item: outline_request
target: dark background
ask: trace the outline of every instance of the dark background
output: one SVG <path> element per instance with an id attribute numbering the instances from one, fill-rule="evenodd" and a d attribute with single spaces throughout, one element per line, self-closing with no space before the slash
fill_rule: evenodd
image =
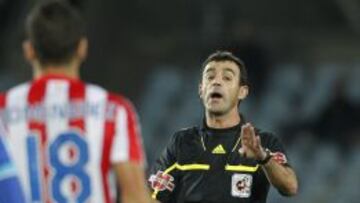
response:
<path id="1" fill-rule="evenodd" d="M 139 112 L 149 166 L 159 154 L 173 132 L 180 128 L 196 124 L 201 121 L 202 109 L 197 93 L 201 62 L 212 52 L 219 49 L 231 50 L 246 62 L 250 76 L 251 96 L 239 107 L 246 117 L 258 127 L 277 133 L 283 140 L 288 150 L 290 159 L 299 176 L 300 182 L 300 195 L 291 199 L 284 199 L 272 190 L 269 202 L 330 203 L 348 203 L 357 202 L 360 197 L 358 190 L 360 186 L 360 132 L 359 128 L 360 84 L 360 2 L 356 0 L 307 0 L 297 1 L 275 0 L 270 1 L 208 0 L 159 0 L 155 1 L 141 0 L 109 0 L 105 1 L 87 0 L 71 0 L 72 4 L 80 9 L 86 20 L 90 44 L 89 57 L 81 70 L 82 79 L 99 84 L 115 92 L 124 94 L 133 101 Z M 18 83 L 31 79 L 31 68 L 23 59 L 21 47 L 24 19 L 27 12 L 36 1 L 0 0 L 0 90 L 5 90 Z"/>

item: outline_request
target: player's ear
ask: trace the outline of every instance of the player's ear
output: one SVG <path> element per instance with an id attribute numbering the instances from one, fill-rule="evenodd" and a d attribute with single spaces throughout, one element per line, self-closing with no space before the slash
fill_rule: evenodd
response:
<path id="1" fill-rule="evenodd" d="M 240 86 L 238 94 L 238 99 L 241 100 L 245 99 L 247 96 L 249 92 L 249 87 L 247 85 L 244 85 Z"/>
<path id="2" fill-rule="evenodd" d="M 31 63 L 33 63 L 33 62 L 36 58 L 35 50 L 32 44 L 29 40 L 25 40 L 22 45 L 23 51 L 24 56 L 27 61 Z"/>
<path id="3" fill-rule="evenodd" d="M 82 37 L 79 42 L 77 49 L 77 54 L 80 60 L 83 61 L 86 59 L 88 51 L 88 41 L 86 37 Z"/>

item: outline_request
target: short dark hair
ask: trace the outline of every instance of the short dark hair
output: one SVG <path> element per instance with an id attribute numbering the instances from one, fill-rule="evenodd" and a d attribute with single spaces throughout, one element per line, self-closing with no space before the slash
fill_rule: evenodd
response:
<path id="1" fill-rule="evenodd" d="M 69 62 L 76 50 L 81 39 L 85 34 L 85 26 L 82 18 L 77 10 L 64 0 L 51 0 L 49 1 L 44 1 L 33 8 L 28 16 L 27 16 L 25 28 L 27 37 L 33 45 L 37 56 L 41 64 L 63 64 Z"/>
<path id="2" fill-rule="evenodd" d="M 238 67 L 240 71 L 240 77 L 239 79 L 240 85 L 248 85 L 248 77 L 246 68 L 245 64 L 242 60 L 231 53 L 232 52 L 226 51 L 216 51 L 208 56 L 208 58 L 203 62 L 202 66 L 202 70 L 204 70 L 207 64 L 213 61 L 217 62 L 222 61 L 230 61 L 235 63 Z"/>

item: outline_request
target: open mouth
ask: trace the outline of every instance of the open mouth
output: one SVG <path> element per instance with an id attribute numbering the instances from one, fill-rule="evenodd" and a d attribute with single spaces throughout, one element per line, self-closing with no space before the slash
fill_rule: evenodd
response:
<path id="1" fill-rule="evenodd" d="M 210 96 L 211 99 L 219 99 L 223 98 L 223 95 L 221 93 L 215 92 L 213 93 L 211 93 Z"/>

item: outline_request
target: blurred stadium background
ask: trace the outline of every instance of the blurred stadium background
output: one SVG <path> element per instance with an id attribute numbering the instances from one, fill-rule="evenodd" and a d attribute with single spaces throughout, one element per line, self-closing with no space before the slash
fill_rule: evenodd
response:
<path id="1" fill-rule="evenodd" d="M 125 94 L 134 101 L 140 116 L 149 165 L 155 160 L 174 131 L 180 128 L 201 122 L 202 110 L 197 94 L 201 63 L 207 55 L 218 49 L 230 49 L 246 62 L 249 72 L 252 91 L 250 97 L 240 106 L 246 117 L 258 127 L 276 132 L 285 142 L 290 155 L 291 162 L 298 174 L 300 182 L 300 193 L 296 198 L 286 199 L 271 191 L 269 202 L 278 203 L 286 202 L 305 203 L 354 203 L 360 200 L 360 61 L 360 0 L 316 0 L 291 1 L 281 0 L 263 1 L 257 0 L 249 1 L 229 0 L 225 1 L 207 0 L 159 0 L 155 1 L 141 0 L 104 1 L 88 0 L 72 0 L 71 2 L 82 11 L 87 22 L 90 45 L 89 58 L 82 69 L 83 79 L 102 85 L 111 90 Z M 21 42 L 23 38 L 23 23 L 26 12 L 37 0 L 0 0 L 0 90 L 3 91 L 19 82 L 31 79 L 31 69 L 22 57 Z"/>

